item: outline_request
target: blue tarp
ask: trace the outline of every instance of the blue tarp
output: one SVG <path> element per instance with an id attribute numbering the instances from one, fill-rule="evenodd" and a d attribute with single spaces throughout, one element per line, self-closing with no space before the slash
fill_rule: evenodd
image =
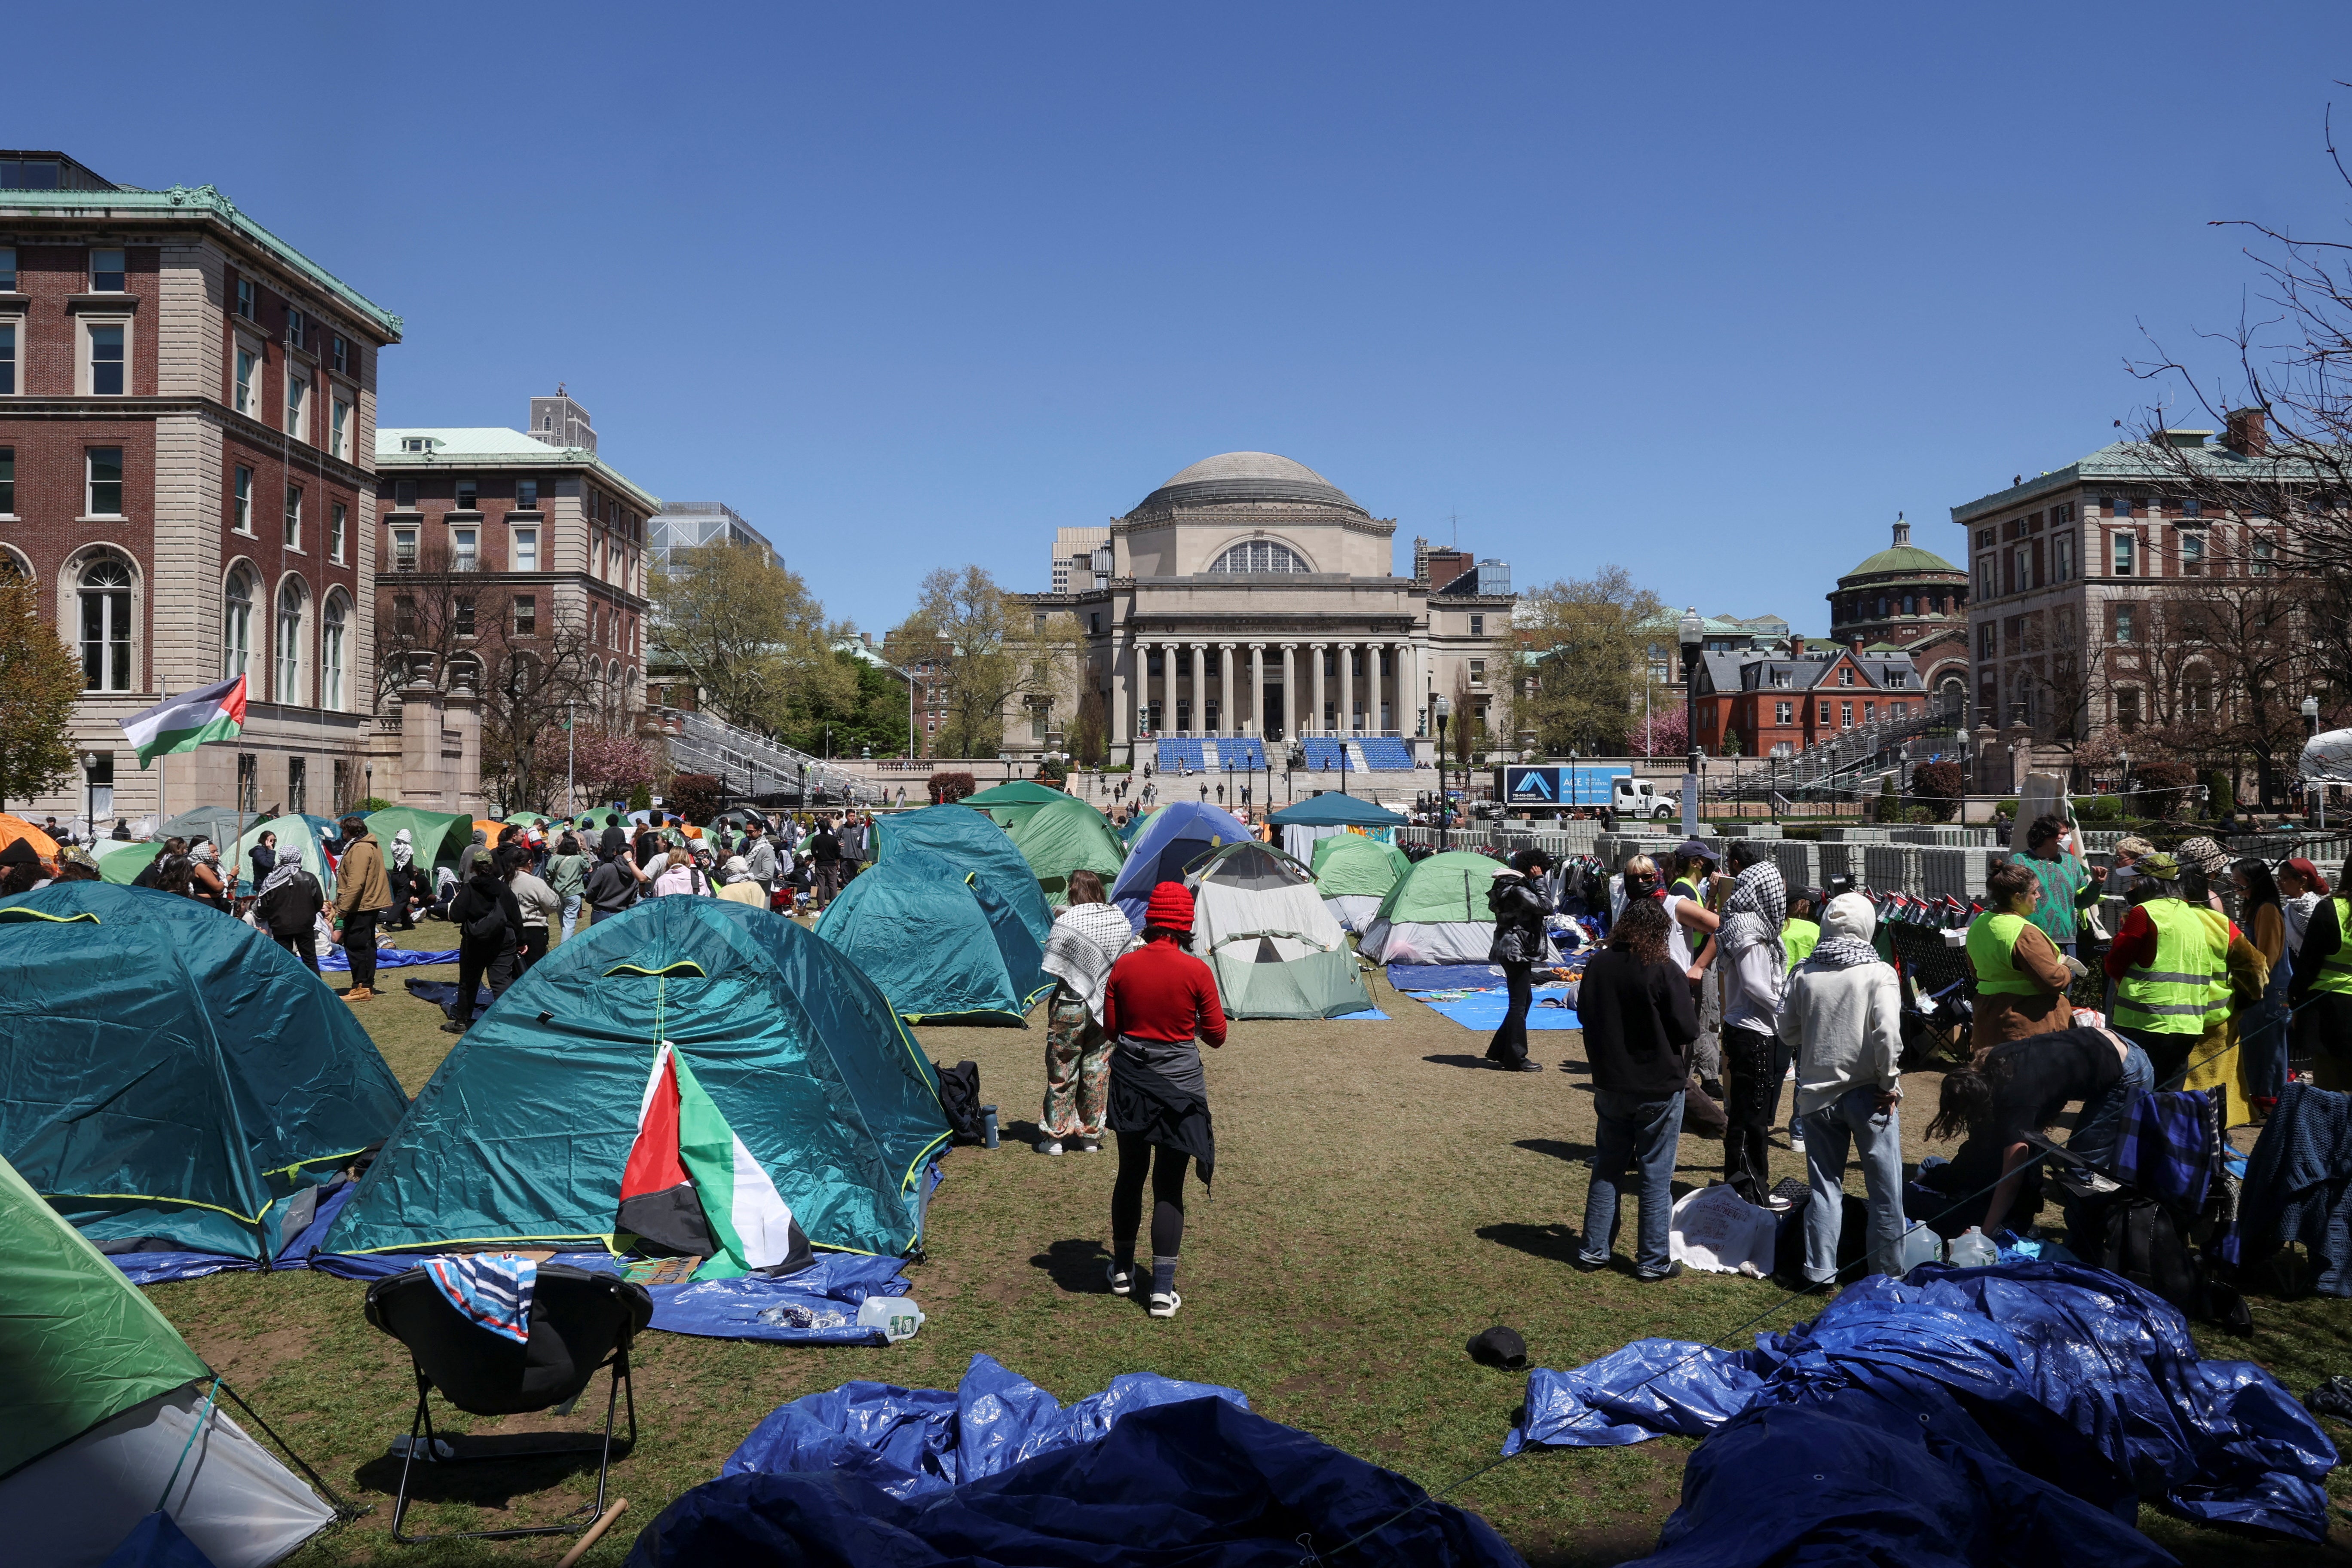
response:
<path id="1" fill-rule="evenodd" d="M 1047 1568 L 1141 1560 L 1199 1568 L 1284 1568 L 1376 1530 L 1345 1559 L 1351 1564 L 1457 1564 L 1466 1568 L 1523 1568 L 1520 1560 L 1483 1521 L 1444 1503 L 1430 1503 L 1413 1483 L 1250 1412 L 1238 1392 L 1136 1373 L 1066 1410 L 1052 1394 L 978 1355 L 956 1394 L 856 1382 L 774 1412 L 730 1458 L 720 1478 L 682 1495 L 640 1534 L 627 1561 L 632 1568 L 688 1564 L 887 1563 L 892 1568 Z"/>
<path id="2" fill-rule="evenodd" d="M 1502 989 L 1507 982 L 1499 964 L 1408 964 L 1388 963 L 1386 973 L 1391 987 L 1403 993 L 1464 989 Z"/>
<path id="3" fill-rule="evenodd" d="M 1501 1026 L 1508 1007 L 1507 992 L 1500 990 L 1482 990 L 1454 999 L 1436 999 L 1425 995 L 1414 998 L 1446 1018 L 1474 1032 L 1491 1033 Z M 1580 1018 L 1573 1008 L 1553 1004 L 1564 1003 L 1567 994 L 1564 986 L 1537 987 L 1525 1026 L 1529 1031 L 1580 1029 Z"/>
<path id="4" fill-rule="evenodd" d="M 380 948 L 377 956 L 377 967 L 381 969 L 454 963 L 460 958 L 457 950 L 436 951 Z M 320 967 L 322 972 L 347 973 L 350 967 L 348 957 L 343 948 L 338 945 L 318 954 Z"/>
<path id="5" fill-rule="evenodd" d="M 1876 1275 L 1843 1291 L 1815 1321 L 1736 1352 L 1656 1340 L 1639 1342 L 1573 1373 L 1531 1373 L 1525 1419 L 1506 1443 L 1507 1453 L 1526 1446 L 1610 1446 L 1664 1433 L 1714 1434 L 1693 1458 L 1683 1505 L 1660 1540 L 1676 1568 L 1760 1563 L 1810 1528 L 1850 1528 L 1856 1511 L 1909 1522 L 1926 1539 L 1946 1539 L 1941 1497 L 1962 1471 L 1984 1505 L 2013 1512 L 2024 1500 L 2065 1517 L 2061 1492 L 2126 1519 L 2141 1498 L 2190 1518 L 2321 1541 L 2328 1529 L 2324 1479 L 2337 1460 L 2332 1442 L 2266 1372 L 2248 1362 L 2201 1362 L 2179 1311 L 2118 1277 L 2077 1264 L 2030 1262 L 1969 1270 L 1924 1264 L 1904 1280 Z M 2153 1563 L 2120 1538 L 2063 1553 L 2073 1563 Z M 1846 1455 L 1840 1467 L 1814 1462 L 1815 1448 Z M 1827 1494 L 1805 1481 L 1817 1471 L 1835 1477 Z M 1710 1457 L 1718 1443 L 1744 1455 L 1737 1463 Z M 1853 1431 L 1813 1430 L 1813 1422 L 1843 1420 Z M 1979 1562 L 1961 1543 L 1951 1562 Z"/>

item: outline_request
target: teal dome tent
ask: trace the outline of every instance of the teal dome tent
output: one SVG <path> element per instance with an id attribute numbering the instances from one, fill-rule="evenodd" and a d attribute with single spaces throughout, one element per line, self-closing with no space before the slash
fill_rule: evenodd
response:
<path id="1" fill-rule="evenodd" d="M 882 818 L 877 865 L 906 850 L 928 849 L 943 856 L 964 871 L 972 872 L 1014 911 L 1041 949 L 1051 930 L 1054 917 L 1033 868 L 1009 836 L 986 813 L 961 804 L 948 804 Z"/>
<path id="2" fill-rule="evenodd" d="M 1016 910 L 982 874 L 936 852 L 901 847 L 855 879 L 825 911 L 815 929 L 818 936 L 847 955 L 908 1021 L 1020 1023 L 1034 1002 L 1053 988 L 1042 968 L 1043 950 Z"/>

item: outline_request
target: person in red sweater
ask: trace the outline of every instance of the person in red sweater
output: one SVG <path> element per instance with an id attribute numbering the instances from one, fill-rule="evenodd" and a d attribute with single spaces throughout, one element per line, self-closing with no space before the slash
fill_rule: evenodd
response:
<path id="1" fill-rule="evenodd" d="M 1215 1048 L 1226 1038 L 1227 1026 L 1211 969 L 1190 952 L 1194 900 L 1180 883 L 1161 882 L 1148 902 L 1142 946 L 1118 959 L 1106 983 L 1104 1029 L 1115 1043 L 1110 1064 L 1108 1125 L 1117 1135 L 1118 1162 L 1112 1199 L 1113 1257 L 1108 1274 L 1113 1293 L 1132 1296 L 1142 1191 L 1148 1173 L 1152 1185 L 1150 1316 L 1171 1319 L 1181 1304 L 1173 1284 L 1183 1229 L 1183 1194 L 1188 1164 L 1197 1162 L 1203 1188 L 1212 1182 L 1214 1162 L 1213 1134 L 1196 1038 Z"/>

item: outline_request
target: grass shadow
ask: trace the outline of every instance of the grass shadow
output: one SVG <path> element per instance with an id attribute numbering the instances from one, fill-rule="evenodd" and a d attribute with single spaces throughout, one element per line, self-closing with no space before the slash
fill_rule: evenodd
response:
<path id="1" fill-rule="evenodd" d="M 1580 1233 L 1563 1224 L 1531 1225 L 1508 1221 L 1479 1227 L 1474 1233 L 1476 1237 L 1547 1261 L 1570 1262 L 1577 1256 L 1580 1246 Z"/>
<path id="2" fill-rule="evenodd" d="M 1546 1138 L 1533 1138 L 1516 1141 L 1514 1147 L 1553 1157 L 1570 1163 L 1582 1164 L 1597 1152 L 1596 1145 L 1589 1143 L 1579 1143 Z"/>
<path id="3" fill-rule="evenodd" d="M 408 1494 L 413 1502 L 454 1502 L 501 1510 L 551 1490 L 573 1476 L 595 1473 L 602 1457 L 602 1436 L 554 1430 L 544 1433 L 469 1436 L 436 1432 L 456 1450 L 457 1461 L 418 1462 L 408 1469 Z M 357 1467 L 352 1479 L 361 1488 L 390 1497 L 398 1491 L 404 1460 L 387 1452 Z M 630 1453 L 624 1424 L 614 1438 L 613 1459 L 617 1467 Z M 578 1437 L 582 1447 L 555 1454 L 529 1453 Z"/>
<path id="4" fill-rule="evenodd" d="M 1493 1070 L 1492 1065 L 1486 1057 L 1461 1053 L 1426 1055 L 1422 1059 L 1431 1064 L 1474 1069 Z"/>
<path id="5" fill-rule="evenodd" d="M 1097 1238 L 1075 1238 L 1052 1242 L 1045 1252 L 1030 1258 L 1030 1266 L 1045 1271 L 1057 1289 L 1071 1294 L 1104 1295 L 1110 1293 L 1106 1270 L 1109 1255 Z"/>

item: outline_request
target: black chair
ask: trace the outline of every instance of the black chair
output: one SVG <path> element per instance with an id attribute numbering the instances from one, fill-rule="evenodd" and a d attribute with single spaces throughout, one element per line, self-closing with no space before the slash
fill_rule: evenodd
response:
<path id="1" fill-rule="evenodd" d="M 624 1450 L 633 1449 L 637 1435 L 628 1356 L 631 1340 L 648 1324 L 654 1305 L 645 1288 L 612 1276 L 551 1263 L 537 1269 L 527 1343 L 520 1344 L 473 1323 L 446 1300 L 420 1267 L 374 1283 L 366 1295 L 367 1321 L 401 1342 L 410 1351 L 419 1394 L 392 1521 L 393 1538 L 401 1544 L 454 1537 L 491 1539 L 572 1532 L 602 1513 L 613 1447 L 614 1415 L 620 1393 L 628 1390 L 629 1429 Z M 429 1462 L 462 1462 L 454 1452 L 445 1461 L 432 1426 L 428 1396 L 435 1388 L 457 1409 L 492 1417 L 569 1406 L 606 1366 L 612 1373 L 595 1502 L 555 1524 L 411 1538 L 401 1532 L 410 1472 L 422 1445 Z M 473 1456 L 476 1460 L 600 1452 L 593 1441 Z"/>

